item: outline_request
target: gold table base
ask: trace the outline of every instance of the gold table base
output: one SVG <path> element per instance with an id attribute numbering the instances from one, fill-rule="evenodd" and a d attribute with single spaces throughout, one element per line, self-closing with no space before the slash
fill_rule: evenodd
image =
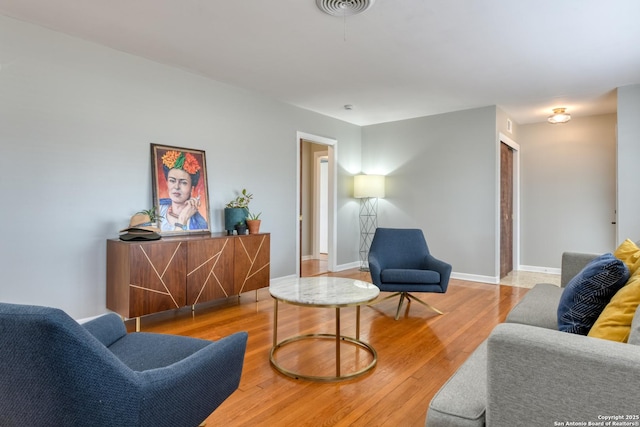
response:
<path id="1" fill-rule="evenodd" d="M 275 369 L 285 375 L 295 379 L 302 379 L 320 382 L 332 382 L 352 379 L 363 375 L 375 367 L 377 363 L 377 353 L 372 346 L 359 339 L 360 319 L 360 305 L 356 306 L 356 338 L 344 336 L 340 334 L 340 307 L 336 307 L 336 334 L 307 334 L 294 336 L 277 343 L 278 305 L 278 300 L 274 298 L 274 321 L 273 344 L 270 354 L 270 362 Z M 319 340 L 317 339 L 329 340 L 335 340 L 336 346 L 336 372 L 335 376 L 327 376 L 307 375 L 284 368 L 275 359 L 275 354 L 281 348 L 287 345 L 298 341 L 309 340 Z M 341 361 L 340 346 L 341 342 L 346 342 L 357 346 L 364 349 L 372 356 L 372 361 L 366 366 L 354 372 L 347 374 L 341 374 Z"/>

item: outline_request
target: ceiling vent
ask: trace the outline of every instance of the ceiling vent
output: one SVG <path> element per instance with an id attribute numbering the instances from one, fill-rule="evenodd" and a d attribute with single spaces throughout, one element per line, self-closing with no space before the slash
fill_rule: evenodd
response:
<path id="1" fill-rule="evenodd" d="M 316 0 L 316 4 L 320 10 L 330 15 L 338 17 L 355 15 L 363 12 L 369 9 L 374 4 L 375 0 Z"/>

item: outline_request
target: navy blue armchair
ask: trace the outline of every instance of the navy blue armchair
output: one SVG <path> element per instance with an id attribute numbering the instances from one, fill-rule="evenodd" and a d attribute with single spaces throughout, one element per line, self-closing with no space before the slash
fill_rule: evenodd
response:
<path id="1" fill-rule="evenodd" d="M 447 289 L 452 267 L 450 264 L 437 259 L 430 254 L 423 232 L 419 229 L 407 229 L 377 228 L 371 244 L 368 259 L 370 272 L 373 283 L 382 291 L 395 293 L 372 304 L 376 304 L 385 300 L 399 295 L 400 299 L 395 317 L 397 321 L 405 298 L 409 305 L 412 299 L 440 314 L 443 313 L 439 310 L 414 296 L 409 292 L 427 292 L 444 293 Z"/>
<path id="2" fill-rule="evenodd" d="M 198 426 L 239 386 L 248 334 L 240 332 L 214 342 L 189 337 L 148 333 L 127 333 L 123 322 L 117 314 L 107 314 L 81 325 L 57 308 L 0 303 L 0 426 Z"/>

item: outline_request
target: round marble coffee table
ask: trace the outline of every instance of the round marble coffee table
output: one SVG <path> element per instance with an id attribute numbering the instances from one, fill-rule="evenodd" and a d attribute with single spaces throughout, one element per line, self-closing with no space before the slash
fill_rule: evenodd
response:
<path id="1" fill-rule="evenodd" d="M 359 280 L 337 277 L 305 277 L 279 281 L 269 286 L 270 295 L 274 298 L 274 317 L 273 346 L 270 353 L 270 362 L 278 371 L 293 378 L 327 382 L 351 379 L 362 375 L 372 369 L 377 364 L 377 353 L 373 347 L 359 339 L 360 319 L 360 306 L 374 300 L 379 294 L 379 289 L 373 284 Z M 325 339 L 335 340 L 336 354 L 336 374 L 331 376 L 321 376 L 307 375 L 289 370 L 281 366 L 275 359 L 276 352 L 284 346 L 300 340 L 318 340 Z M 278 317 L 278 302 L 301 306 L 335 308 L 336 324 L 336 334 L 309 334 L 293 336 L 280 342 L 277 339 Z M 341 375 L 340 342 L 347 342 L 362 348 L 371 354 L 372 360 L 367 366 L 354 372 Z M 348 337 L 340 334 L 340 308 L 356 306 L 356 326 L 355 337 Z"/>

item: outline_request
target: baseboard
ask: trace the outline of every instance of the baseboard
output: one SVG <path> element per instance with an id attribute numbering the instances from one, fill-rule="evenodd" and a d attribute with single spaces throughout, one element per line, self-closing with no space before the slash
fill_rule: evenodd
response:
<path id="1" fill-rule="evenodd" d="M 358 261 L 347 264 L 344 264 L 336 266 L 336 270 L 334 271 L 341 271 L 360 267 L 360 262 Z"/>
<path id="2" fill-rule="evenodd" d="M 270 279 L 270 284 L 273 283 L 279 283 L 284 281 L 288 281 L 292 279 L 294 279 L 298 277 L 298 276 L 294 274 L 292 275 L 284 276 Z"/>
<path id="3" fill-rule="evenodd" d="M 500 284 L 500 279 L 496 276 L 486 276 L 469 274 L 461 273 L 452 273 L 450 278 L 461 280 L 479 282 L 493 284 Z M 520 265 L 517 270 L 521 271 L 539 273 L 553 274 L 560 275 L 562 270 L 558 268 L 541 267 L 533 266 Z"/>
<path id="4" fill-rule="evenodd" d="M 556 268 L 544 267 L 534 266 L 520 265 L 518 268 L 519 271 L 532 272 L 539 273 L 554 274 L 559 275 L 561 274 L 561 270 L 560 268 Z"/>
<path id="5" fill-rule="evenodd" d="M 456 273 L 451 273 L 451 278 L 468 281 L 479 282 L 491 284 L 499 284 L 499 278 L 494 276 L 486 276 L 470 274 L 462 273 Z"/>
<path id="6" fill-rule="evenodd" d="M 488 276 L 472 274 L 451 272 L 451 278 L 460 280 L 492 284 L 500 284 L 500 279 L 496 276 Z M 553 274 L 561 275 L 561 269 L 557 268 L 543 267 L 520 265 L 518 268 L 519 271 Z M 337 266 L 335 271 L 337 272 L 360 267 L 360 261 L 354 262 Z M 293 275 L 272 279 L 271 282 L 276 282 L 279 280 L 287 280 L 298 276 Z"/>

